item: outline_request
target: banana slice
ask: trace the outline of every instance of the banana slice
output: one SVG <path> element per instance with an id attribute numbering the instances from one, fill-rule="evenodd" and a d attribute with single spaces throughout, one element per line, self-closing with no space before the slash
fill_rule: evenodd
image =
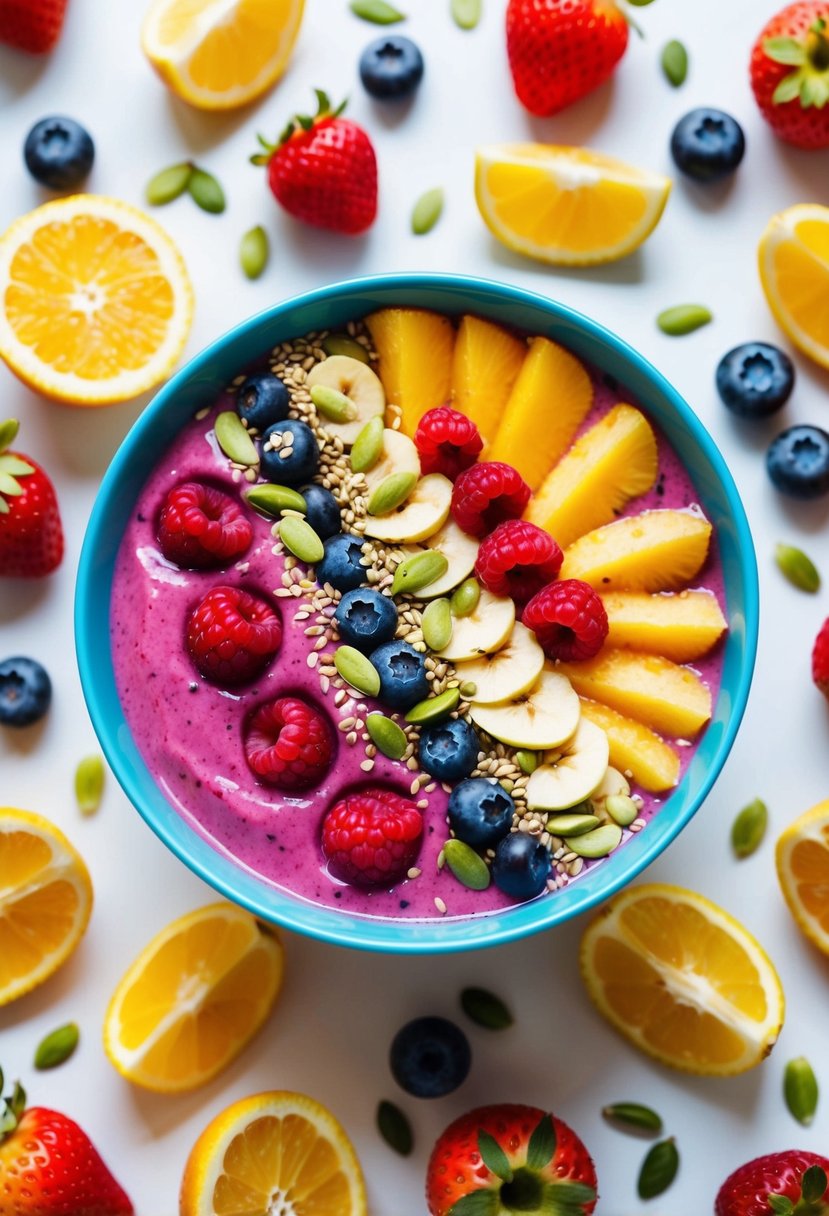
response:
<path id="1" fill-rule="evenodd" d="M 425 540 L 441 528 L 448 517 L 451 504 L 452 483 L 441 474 L 430 474 L 420 480 L 405 503 L 398 509 L 386 515 L 367 517 L 364 531 L 366 536 L 388 542 L 398 543 L 413 542 Z"/>
<path id="2" fill-rule="evenodd" d="M 527 804 L 530 809 L 565 810 L 589 798 L 605 778 L 608 769 L 609 747 L 606 732 L 582 716 L 574 735 L 557 755 L 554 763 L 543 763 L 530 776 L 527 786 Z"/>
<path id="3" fill-rule="evenodd" d="M 460 663 L 498 650 L 509 641 L 515 622 L 515 606 L 511 599 L 494 596 L 486 590 L 482 590 L 478 604 L 473 612 L 467 616 L 453 619 L 453 631 L 451 641 L 437 654 L 441 658 Z"/>
<path id="4" fill-rule="evenodd" d="M 579 724 L 580 703 L 568 679 L 549 669 L 544 669 L 533 687 L 520 697 L 500 704 L 484 705 L 473 702 L 470 706 L 469 715 L 476 724 L 495 738 L 514 747 L 538 750 L 558 747 L 574 735 Z M 604 772 L 604 767 L 593 784 L 597 784 Z"/>
<path id="5" fill-rule="evenodd" d="M 376 465 L 365 474 L 368 490 L 368 497 L 385 478 L 396 473 L 413 473 L 419 478 L 421 473 L 419 453 L 412 440 L 401 432 L 386 428 L 383 432 L 383 449 L 382 454 Z"/>
<path id="6" fill-rule="evenodd" d="M 517 621 L 506 644 L 494 653 L 464 662 L 457 662 L 459 679 L 476 684 L 475 703 L 487 705 L 516 699 L 534 686 L 542 670 L 546 659 L 534 633 Z"/>
<path id="7" fill-rule="evenodd" d="M 334 355 L 315 365 L 308 375 L 306 385 L 309 390 L 318 384 L 335 389 L 350 398 L 357 411 L 357 417 L 351 421 L 339 423 L 325 419 L 325 428 L 330 434 L 338 436 L 347 447 L 352 444 L 363 427 L 371 418 L 384 413 L 386 402 L 384 389 L 379 378 L 370 367 L 356 359 L 345 356 Z"/>
<path id="8" fill-rule="evenodd" d="M 446 573 L 439 579 L 422 590 L 421 597 L 425 599 L 436 598 L 447 594 L 471 574 L 478 554 L 479 543 L 476 539 L 463 532 L 451 517 L 443 527 L 425 542 L 426 547 L 441 553 L 446 557 L 448 564 Z M 416 553 L 418 549 L 412 549 L 406 556 Z"/>
<path id="9" fill-rule="evenodd" d="M 626 777 L 617 769 L 609 765 L 602 780 L 590 796 L 598 814 L 603 811 L 604 805 L 608 797 L 621 795 L 630 796 L 630 785 Z"/>

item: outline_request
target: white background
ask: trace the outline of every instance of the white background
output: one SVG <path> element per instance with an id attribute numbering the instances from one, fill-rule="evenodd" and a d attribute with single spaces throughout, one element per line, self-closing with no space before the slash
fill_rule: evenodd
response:
<path id="1" fill-rule="evenodd" d="M 226 1103 L 265 1087 L 300 1088 L 328 1104 L 344 1122 L 363 1160 L 373 1216 L 420 1216 L 427 1151 L 449 1119 L 482 1101 L 519 1100 L 552 1108 L 580 1131 L 595 1155 L 606 1216 L 710 1212 L 718 1185 L 733 1167 L 759 1153 L 796 1146 L 826 1151 L 829 1063 L 827 963 L 801 939 L 782 902 L 773 871 L 773 840 L 789 821 L 827 794 L 828 709 L 809 681 L 811 640 L 828 610 L 826 593 L 810 598 L 786 585 L 771 561 L 776 540 L 805 547 L 829 579 L 826 506 L 782 502 L 766 478 L 763 449 L 776 430 L 797 421 L 827 423 L 826 375 L 799 356 L 797 391 L 784 413 L 766 425 L 737 424 L 715 398 L 712 373 L 722 352 L 749 338 L 784 342 L 764 304 L 755 267 L 756 241 L 773 212 L 796 202 L 829 201 L 826 154 L 797 153 L 776 142 L 755 111 L 746 72 L 750 43 L 773 7 L 764 0 L 697 0 L 693 6 L 663 0 L 635 13 L 648 39 L 634 38 L 614 81 L 552 121 L 531 120 L 513 98 L 504 53 L 503 0 L 485 0 L 485 20 L 472 34 L 454 28 L 446 0 L 400 0 L 414 15 L 401 30 L 419 41 L 427 62 L 424 85 L 412 106 L 385 108 L 363 94 L 356 72 L 359 51 L 381 31 L 352 17 L 344 0 L 310 0 L 290 72 L 274 92 L 252 108 L 224 117 L 195 112 L 170 97 L 143 59 L 138 42 L 142 5 L 134 0 L 71 0 L 63 39 L 51 58 L 38 60 L 0 48 L 0 228 L 46 197 L 24 172 L 20 149 L 30 125 L 45 114 L 65 112 L 85 122 L 95 139 L 98 158 L 87 188 L 141 203 L 145 180 L 165 165 L 191 157 L 221 177 L 230 202 L 224 216 L 207 216 L 185 197 L 157 214 L 184 251 L 198 301 L 188 355 L 248 315 L 295 292 L 360 273 L 415 269 L 455 270 L 514 282 L 562 300 L 621 333 L 673 380 L 720 443 L 745 500 L 755 537 L 763 589 L 759 663 L 744 725 L 723 774 L 696 819 L 647 877 L 686 884 L 720 902 L 755 931 L 779 967 L 789 1003 L 785 1030 L 769 1062 L 737 1080 L 688 1079 L 643 1059 L 598 1019 L 576 975 L 579 922 L 511 947 L 435 960 L 361 955 L 286 935 L 287 981 L 274 1017 L 256 1042 L 213 1084 L 188 1096 L 164 1097 L 135 1090 L 112 1070 L 101 1049 L 100 1029 L 109 994 L 134 954 L 171 918 L 211 900 L 214 894 L 165 851 L 110 780 L 99 816 L 82 822 L 74 806 L 72 783 L 77 759 L 97 747 L 81 696 L 73 653 L 72 604 L 75 570 L 87 516 L 110 457 L 146 400 L 102 410 L 66 409 L 39 399 L 0 368 L 0 415 L 22 418 L 19 446 L 43 462 L 56 482 L 67 532 L 67 557 L 54 577 L 29 585 L 0 580 L 0 654 L 31 653 L 51 670 L 54 706 L 42 729 L 0 733 L 0 802 L 43 812 L 67 831 L 92 869 L 97 901 L 88 935 L 72 960 L 44 987 L 0 1012 L 0 1055 L 7 1077 L 21 1076 L 34 1102 L 62 1108 L 85 1126 L 143 1216 L 173 1216 L 184 1159 L 201 1128 Z M 747 157 L 732 183 L 706 188 L 677 180 L 665 217 L 643 250 L 614 267 L 561 273 L 517 258 L 493 243 L 477 214 L 472 193 L 474 147 L 481 143 L 531 138 L 586 144 L 669 174 L 668 138 L 676 118 L 697 104 L 717 104 L 737 116 L 747 132 Z M 314 84 L 351 99 L 350 113 L 372 133 L 380 159 L 381 215 L 368 237 L 353 241 L 300 228 L 279 212 L 260 172 L 246 162 L 258 132 L 275 136 L 291 112 L 311 106 Z M 471 1075 L 459 1092 L 437 1103 L 419 1102 L 398 1092 L 387 1068 L 387 1044 L 401 1023 L 424 1012 L 458 1016 L 457 993 L 466 983 L 484 984 L 507 998 L 517 1018 L 514 1029 L 496 1036 L 466 1024 L 475 1054 Z M 682 1153 L 681 1174 L 667 1196 L 640 1206 L 634 1184 L 646 1145 L 602 1124 L 600 1106 L 618 1098 L 645 1100 L 660 1110 Z M 801 1053 L 809 1056 L 826 1092 L 815 1126 L 804 1131 L 788 1115 L 780 1092 L 784 1062 Z M 731 857 L 727 835 L 735 812 L 756 795 L 768 801 L 773 826 L 760 854 L 739 864 Z M 380 1142 L 372 1120 L 381 1097 L 393 1098 L 409 1113 L 418 1139 L 415 1154 L 404 1162 Z M 70 1018 L 81 1025 L 82 1045 L 70 1063 L 51 1074 L 33 1073 L 32 1052 L 43 1034 Z M 662 307 L 693 300 L 712 307 L 715 324 L 681 340 L 664 337 L 653 322 Z M 272 236 L 272 264 L 255 285 L 242 278 L 235 253 L 241 232 L 261 221 Z M 413 200 L 435 184 L 446 189 L 447 207 L 438 229 L 423 239 L 410 235 L 408 220 Z M 685 40 L 692 60 L 687 85 L 674 92 L 659 74 L 658 51 L 670 36 Z"/>

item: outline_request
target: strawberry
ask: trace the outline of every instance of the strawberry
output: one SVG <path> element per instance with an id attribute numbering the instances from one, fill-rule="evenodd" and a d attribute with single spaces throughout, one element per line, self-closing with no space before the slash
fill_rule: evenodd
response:
<path id="1" fill-rule="evenodd" d="M 773 1213 L 803 1216 L 818 1216 L 829 1213 L 829 1193 L 827 1186 L 829 1159 L 811 1152 L 791 1150 L 754 1159 L 733 1172 L 722 1185 L 716 1199 L 715 1216 L 769 1216 Z"/>
<path id="2" fill-rule="evenodd" d="M 582 1141 L 563 1121 L 537 1108 L 513 1103 L 478 1108 L 454 1121 L 439 1138 L 428 1162 L 426 1191 L 428 1211 L 433 1216 L 494 1216 L 503 1211 L 519 1211 L 527 1216 L 579 1216 L 593 1212 L 597 1197 L 595 1167 Z"/>
<path id="3" fill-rule="evenodd" d="M 628 22 L 613 0 L 509 0 L 506 17 L 507 51 L 516 95 L 526 109 L 537 116 L 549 116 L 589 93 L 608 79 L 625 52 L 628 41 Z"/>
<path id="4" fill-rule="evenodd" d="M 267 164 L 269 186 L 277 201 L 294 217 L 308 224 L 352 235 L 365 231 L 375 219 L 377 208 L 377 164 L 374 149 L 366 132 L 356 124 L 341 117 L 345 102 L 334 111 L 326 94 L 317 89 L 318 109 L 316 116 L 299 115 L 291 120 L 275 146 L 259 137 L 265 152 L 250 157 L 253 164 Z"/>
<path id="5" fill-rule="evenodd" d="M 17 434 L 19 424 L 15 419 L 0 423 L 0 576 L 39 577 L 52 572 L 61 563 L 64 548 L 63 531 L 54 487 L 43 469 L 27 456 L 8 450 Z"/>
<path id="6" fill-rule="evenodd" d="M 780 139 L 805 149 L 817 149 L 829 146 L 829 31 L 829 0 L 799 0 L 774 15 L 760 33 L 753 47 L 750 64 L 750 79 L 755 98 L 763 116 Z"/>
<path id="7" fill-rule="evenodd" d="M 15 1084 L 13 1093 L 4 1100 L 0 1097 L 0 1213 L 4 1216 L 132 1216 L 133 1207 L 128 1197 L 109 1171 L 88 1137 L 74 1121 L 60 1113 L 40 1107 L 25 1108 L 26 1096 L 20 1084 Z"/>
<path id="8" fill-rule="evenodd" d="M 58 39 L 62 29 L 67 0 L 0 0 L 0 41 L 31 53 L 45 53 L 52 50 Z"/>
<path id="9" fill-rule="evenodd" d="M 821 627 L 814 642 L 812 654 L 812 679 L 816 687 L 829 699 L 829 618 L 826 619 Z"/>

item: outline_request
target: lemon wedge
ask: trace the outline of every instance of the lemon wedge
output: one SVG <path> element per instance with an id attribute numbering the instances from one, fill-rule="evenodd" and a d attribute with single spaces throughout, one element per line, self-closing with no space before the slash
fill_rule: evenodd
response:
<path id="1" fill-rule="evenodd" d="M 772 218 L 761 238 L 758 250 L 759 273 L 768 304 L 778 324 L 795 346 L 822 366 L 829 367 L 829 208 L 816 204 L 804 204 L 791 207 Z"/>

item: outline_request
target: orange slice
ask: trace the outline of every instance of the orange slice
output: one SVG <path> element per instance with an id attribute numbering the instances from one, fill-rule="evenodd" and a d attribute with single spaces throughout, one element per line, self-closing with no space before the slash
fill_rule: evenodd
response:
<path id="1" fill-rule="evenodd" d="M 807 938 L 823 952 L 829 954 L 829 800 L 820 803 L 794 821 L 781 835 L 776 845 L 776 864 L 779 883 L 786 902 L 798 925 Z"/>
<path id="2" fill-rule="evenodd" d="M 767 301 L 778 323 L 795 346 L 824 367 L 829 367 L 829 208 L 816 204 L 804 204 L 791 207 L 773 217 L 762 236 L 758 251 L 760 277 Z"/>

